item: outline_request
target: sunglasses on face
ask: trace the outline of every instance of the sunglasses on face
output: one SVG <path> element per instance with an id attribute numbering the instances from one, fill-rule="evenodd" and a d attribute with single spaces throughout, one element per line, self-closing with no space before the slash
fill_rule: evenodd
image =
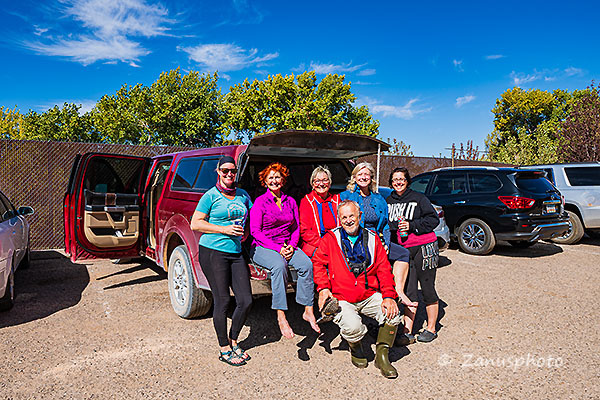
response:
<path id="1" fill-rule="evenodd" d="M 396 178 L 391 181 L 394 183 L 400 183 L 407 182 L 407 179 L 403 178 Z"/>
<path id="2" fill-rule="evenodd" d="M 236 173 L 237 175 L 238 169 L 236 168 L 231 169 L 227 168 L 219 168 L 220 172 L 225 175 L 228 175 L 230 173 L 235 175 Z"/>

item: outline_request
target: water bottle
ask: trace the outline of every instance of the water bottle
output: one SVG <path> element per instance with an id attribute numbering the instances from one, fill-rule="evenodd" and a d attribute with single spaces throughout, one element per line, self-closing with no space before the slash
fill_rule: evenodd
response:
<path id="1" fill-rule="evenodd" d="M 408 237 L 408 231 L 402 231 L 398 230 L 398 234 L 400 238 L 405 239 Z M 405 221 L 405 218 L 402 216 L 400 216 L 398 220 L 399 225 L 400 223 Z"/>

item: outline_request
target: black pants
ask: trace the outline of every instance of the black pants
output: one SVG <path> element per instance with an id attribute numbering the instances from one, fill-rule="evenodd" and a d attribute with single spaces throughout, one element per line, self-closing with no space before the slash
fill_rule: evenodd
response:
<path id="1" fill-rule="evenodd" d="M 439 250 L 436 243 L 432 243 L 408 248 L 410 255 L 410 265 L 408 277 L 406 285 L 405 292 L 411 301 L 418 301 L 418 284 L 420 283 L 424 301 L 426 305 L 433 304 L 439 300 L 435 287 L 436 272 L 437 264 L 437 257 L 439 257 Z M 424 258 L 427 265 L 424 265 Z M 436 265 L 429 265 L 433 262 Z"/>
<path id="2" fill-rule="evenodd" d="M 220 347 L 229 345 L 229 338 L 237 340 L 252 304 L 252 297 L 248 267 L 241 253 L 228 253 L 199 246 L 199 258 L 202 269 L 207 279 L 212 292 L 214 304 L 213 319 L 214 326 Z M 235 296 L 236 307 L 233 313 L 229 337 L 227 333 L 227 319 L 226 315 L 230 300 L 230 286 Z"/>

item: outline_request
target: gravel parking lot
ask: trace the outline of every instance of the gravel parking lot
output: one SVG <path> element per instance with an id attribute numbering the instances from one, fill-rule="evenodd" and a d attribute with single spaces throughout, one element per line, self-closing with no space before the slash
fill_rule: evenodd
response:
<path id="1" fill-rule="evenodd" d="M 313 335 L 301 318 L 301 307 L 292 308 L 289 319 L 298 336 L 290 341 L 280 337 L 269 297 L 257 298 L 242 334 L 242 344 L 253 357 L 247 366 L 233 368 L 217 360 L 216 340 L 210 317 L 183 321 L 171 311 L 165 273 L 146 262 L 116 265 L 106 260 L 74 264 L 57 251 L 36 252 L 31 267 L 16 276 L 18 295 L 14 309 L 0 315 L 0 399 L 175 398 L 235 399 L 244 398 L 298 399 L 361 398 L 455 399 L 474 398 L 545 399 L 600 399 L 599 312 L 596 302 L 599 291 L 600 242 L 585 238 L 578 246 L 560 246 L 543 242 L 522 251 L 502 242 L 490 257 L 469 256 L 451 248 L 443 253 L 447 265 L 438 270 L 438 291 L 442 300 L 440 337 L 430 344 L 417 344 L 392 350 L 391 357 L 401 374 L 397 380 L 385 380 L 371 362 L 365 371 L 353 367 L 335 326 L 329 322 L 320 337 Z"/>

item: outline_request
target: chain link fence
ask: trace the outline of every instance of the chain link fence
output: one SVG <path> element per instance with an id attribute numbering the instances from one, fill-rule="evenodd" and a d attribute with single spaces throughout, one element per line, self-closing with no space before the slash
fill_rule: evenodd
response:
<path id="1" fill-rule="evenodd" d="M 15 207 L 32 206 L 36 212 L 26 218 L 30 221 L 31 237 L 31 248 L 35 250 L 64 248 L 63 198 L 66 192 L 72 166 L 76 155 L 91 152 L 126 154 L 147 157 L 193 149 L 189 147 L 124 145 L 69 142 L 11 140 L 0 139 L 0 190 L 11 200 Z"/>

